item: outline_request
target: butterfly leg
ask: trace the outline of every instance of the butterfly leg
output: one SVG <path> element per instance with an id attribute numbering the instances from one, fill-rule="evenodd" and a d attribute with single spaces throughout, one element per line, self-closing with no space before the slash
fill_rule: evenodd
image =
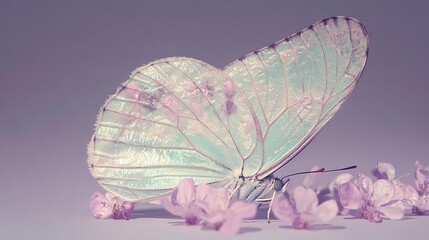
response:
<path id="1" fill-rule="evenodd" d="M 239 182 L 233 191 L 232 191 L 229 197 L 229 201 L 231 199 L 234 194 L 236 194 L 239 189 L 243 184 L 243 182 L 240 183 Z"/>
<path id="2" fill-rule="evenodd" d="M 255 202 L 262 203 L 269 203 L 269 207 L 267 211 L 267 220 L 269 224 L 270 222 L 270 215 L 272 207 L 272 204 L 274 199 L 276 195 L 276 194 L 275 190 L 271 198 L 260 199 L 256 199 Z"/>
<path id="3" fill-rule="evenodd" d="M 269 224 L 270 222 L 270 215 L 272 207 L 272 204 L 274 199 L 276 195 L 276 191 L 275 190 L 272 196 L 271 200 L 269 204 L 269 207 L 267 213 L 267 218 Z"/>

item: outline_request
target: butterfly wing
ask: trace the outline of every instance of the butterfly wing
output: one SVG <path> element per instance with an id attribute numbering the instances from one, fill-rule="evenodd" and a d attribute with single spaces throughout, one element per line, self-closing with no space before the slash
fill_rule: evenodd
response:
<path id="1" fill-rule="evenodd" d="M 306 146 L 337 111 L 354 88 L 362 72 L 366 62 L 368 49 L 368 38 L 364 26 L 354 19 L 343 17 L 333 17 L 319 22 L 298 33 L 265 48 L 247 55 L 227 66 L 224 70 L 245 93 L 256 113 L 262 132 L 264 144 L 264 156 L 260 167 L 245 166 L 245 176 L 251 176 L 257 174 L 260 179 L 265 177 L 272 173 L 288 162 Z"/>
<path id="2" fill-rule="evenodd" d="M 91 173 L 104 188 L 124 199 L 134 201 L 155 198 L 168 193 L 182 178 L 193 178 L 197 184 L 223 182 L 227 179 L 240 176 L 244 161 L 250 157 L 262 158 L 262 140 L 257 135 L 259 127 L 255 116 L 245 95 L 238 91 L 234 83 L 219 70 L 203 62 L 187 58 L 170 58 L 157 61 L 137 69 L 131 76 L 107 101 L 100 111 L 96 124 L 95 132 L 88 148 L 88 161 Z"/>

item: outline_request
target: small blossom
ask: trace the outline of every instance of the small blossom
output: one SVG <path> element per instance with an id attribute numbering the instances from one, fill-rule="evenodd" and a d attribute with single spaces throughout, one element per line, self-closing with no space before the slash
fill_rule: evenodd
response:
<path id="1" fill-rule="evenodd" d="M 98 192 L 96 192 L 91 196 L 89 205 L 93 215 L 96 219 L 104 219 L 111 218 L 112 216 L 112 207 L 111 205 L 104 195 Z"/>
<path id="2" fill-rule="evenodd" d="M 199 217 L 202 211 L 200 207 L 195 204 L 196 194 L 196 188 L 193 179 L 184 179 L 179 182 L 177 187 L 172 190 L 171 199 L 163 198 L 161 201 L 162 206 L 169 212 L 174 215 L 184 218 L 187 224 L 192 225 L 198 224 L 201 220 Z"/>
<path id="3" fill-rule="evenodd" d="M 312 189 L 299 186 L 293 192 L 293 200 L 292 202 L 283 195 L 278 195 L 274 200 L 272 207 L 272 211 L 277 218 L 287 224 L 291 224 L 296 229 L 310 228 L 311 224 L 318 222 L 323 223 L 328 222 L 336 216 L 338 212 L 338 207 L 335 200 L 328 200 L 319 205 L 316 192 Z"/>
<path id="4" fill-rule="evenodd" d="M 114 194 L 107 193 L 104 195 L 98 192 L 96 192 L 91 196 L 90 201 L 90 208 L 94 217 L 98 219 L 106 219 L 110 218 L 117 219 L 124 219 L 128 220 L 134 208 L 134 204 L 130 202 L 122 200 L 118 197 L 113 195 Z"/>
<path id="5" fill-rule="evenodd" d="M 349 210 L 343 208 L 340 202 L 338 194 L 338 186 L 353 179 L 352 175 L 348 173 L 344 173 L 339 175 L 333 180 L 329 183 L 328 187 L 321 187 L 321 181 L 325 172 L 321 171 L 319 172 L 315 172 L 307 175 L 303 182 L 303 186 L 309 188 L 313 189 L 317 194 L 319 202 L 324 202 L 324 201 L 332 199 L 336 201 L 341 215 L 345 215 L 349 214 Z M 316 165 L 309 170 L 312 171 L 317 171 L 322 168 Z"/>
<path id="6" fill-rule="evenodd" d="M 193 179 L 183 179 L 173 191 L 170 200 L 164 197 L 161 201 L 164 208 L 171 213 L 184 218 L 187 223 L 191 225 L 202 223 L 213 228 L 226 235 L 232 235 L 237 234 L 240 228 L 240 224 L 243 219 L 252 219 L 256 214 L 257 208 L 256 204 L 239 201 L 230 202 L 229 190 L 213 188 L 205 184 L 195 185 Z"/>
<path id="7" fill-rule="evenodd" d="M 379 179 L 384 179 L 388 181 L 393 184 L 394 188 L 394 196 L 392 200 L 397 201 L 394 206 L 402 208 L 405 212 L 411 210 L 415 204 L 417 199 L 418 199 L 416 190 L 412 186 L 402 183 L 396 176 L 396 171 L 393 165 L 389 163 L 383 162 L 378 162 L 375 169 L 373 170 L 373 174 Z"/>
<path id="8" fill-rule="evenodd" d="M 248 203 L 241 201 L 235 201 L 229 205 L 227 209 L 217 209 L 213 211 L 207 213 L 207 215 L 202 217 L 204 220 L 205 225 L 213 226 L 213 228 L 226 235 L 234 235 L 238 233 L 240 228 L 241 222 L 244 219 L 251 219 L 255 217 L 257 210 L 257 205 L 253 203 Z"/>
<path id="9" fill-rule="evenodd" d="M 358 210 L 363 218 L 373 222 L 381 222 L 382 218 L 393 219 L 401 219 L 404 215 L 403 209 L 397 205 L 398 201 L 394 199 L 395 195 L 395 186 L 390 182 L 384 179 L 380 179 L 374 182 L 368 177 L 362 174 L 358 174 L 358 176 L 354 183 L 350 181 L 339 186 L 339 195 L 342 206 L 347 209 L 354 210 Z"/>
<path id="10" fill-rule="evenodd" d="M 257 204 L 240 201 L 236 201 L 230 202 L 229 193 L 226 189 L 220 189 L 212 188 L 205 184 L 200 184 L 201 188 L 199 190 L 200 197 L 198 203 L 202 207 L 204 214 L 200 215 L 205 224 L 213 227 L 217 230 L 226 235 L 233 235 L 237 234 L 240 228 L 240 224 L 243 219 L 251 219 L 255 217 L 257 210 Z"/>

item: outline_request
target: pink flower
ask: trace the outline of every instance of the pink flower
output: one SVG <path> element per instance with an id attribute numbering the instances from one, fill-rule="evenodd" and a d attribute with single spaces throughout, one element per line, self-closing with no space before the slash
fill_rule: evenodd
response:
<path id="1" fill-rule="evenodd" d="M 257 205 L 252 203 L 247 203 L 240 201 L 230 202 L 228 190 L 212 188 L 206 184 L 201 184 L 195 187 L 193 179 L 183 179 L 173 191 L 171 199 L 164 198 L 160 201 L 165 209 L 174 215 L 184 218 L 188 224 L 193 225 L 203 222 L 205 225 L 210 226 L 222 233 L 226 235 L 232 235 L 237 234 L 240 228 L 240 224 L 243 219 L 251 219 L 256 215 Z"/>
<path id="2" fill-rule="evenodd" d="M 340 203 L 338 192 L 338 186 L 353 179 L 352 175 L 348 173 L 344 173 L 339 175 L 333 180 L 330 183 L 328 187 L 321 188 L 321 181 L 324 174 L 322 170 L 321 172 L 317 172 L 309 174 L 308 173 L 303 182 L 304 187 L 313 189 L 317 194 L 319 202 L 323 202 L 327 200 L 334 199 L 337 203 L 339 210 L 340 214 L 345 215 L 349 213 L 349 209 L 344 209 Z M 322 168 L 316 165 L 309 170 L 312 171 L 316 171 Z"/>
<path id="3" fill-rule="evenodd" d="M 393 165 L 389 163 L 382 162 L 378 162 L 376 167 L 377 168 L 373 170 L 373 174 L 379 179 L 383 179 L 387 180 L 394 185 L 394 194 L 393 201 L 397 201 L 395 204 L 396 206 L 401 208 L 404 210 L 411 210 L 416 201 L 417 201 L 418 197 L 417 191 L 411 186 L 403 183 L 396 177 L 396 171 Z"/>
<path id="4" fill-rule="evenodd" d="M 338 207 L 335 200 L 328 200 L 319 205 L 316 192 L 311 189 L 300 186 L 293 191 L 293 201 L 291 202 L 283 195 L 278 195 L 274 200 L 272 207 L 272 211 L 277 218 L 287 224 L 291 224 L 296 229 L 301 229 L 310 227 L 310 225 L 316 222 L 326 223 L 335 217 L 338 212 Z"/>
<path id="5" fill-rule="evenodd" d="M 402 207 L 397 205 L 397 200 L 394 200 L 395 194 L 395 186 L 390 182 L 384 179 L 378 179 L 375 183 L 368 177 L 362 174 L 358 174 L 358 176 L 354 183 L 350 181 L 339 186 L 339 195 L 342 206 L 347 209 L 358 210 L 363 218 L 373 222 L 381 222 L 382 218 L 393 219 L 401 219 L 404 215 L 404 211 Z"/>
<path id="6" fill-rule="evenodd" d="M 161 199 L 161 203 L 164 208 L 169 212 L 174 215 L 184 218 L 187 224 L 192 225 L 198 224 L 201 221 L 200 216 L 202 213 L 202 209 L 195 203 L 196 197 L 196 188 L 193 179 L 184 179 L 179 182 L 177 187 L 172 190 L 171 199 L 163 198 Z"/>
<path id="7" fill-rule="evenodd" d="M 94 217 L 98 219 L 106 219 L 110 218 L 117 219 L 124 219 L 128 220 L 134 208 L 134 204 L 128 201 L 124 201 L 118 197 L 114 196 L 113 194 L 107 193 L 104 195 L 98 192 L 96 192 L 91 196 L 89 205 L 91 210 Z"/>
<path id="8" fill-rule="evenodd" d="M 240 224 L 243 219 L 251 219 L 255 217 L 257 210 L 257 204 L 240 201 L 235 201 L 231 203 L 229 197 L 229 192 L 225 189 L 219 189 L 213 188 L 205 184 L 200 184 L 198 191 L 199 196 L 196 204 L 200 205 L 204 212 L 201 217 L 206 225 L 209 225 L 226 235 L 233 235 L 237 234 L 240 228 Z"/>
<path id="9" fill-rule="evenodd" d="M 425 167 L 418 161 L 415 162 L 416 167 L 415 176 L 415 187 L 417 194 L 417 196 L 414 204 L 413 213 L 420 215 L 422 215 L 429 211 L 429 167 Z"/>
<path id="10" fill-rule="evenodd" d="M 96 192 L 91 196 L 89 205 L 93 215 L 96 219 L 104 219 L 111 218 L 112 216 L 112 207 L 110 203 L 103 194 L 99 193 L 100 192 Z"/>

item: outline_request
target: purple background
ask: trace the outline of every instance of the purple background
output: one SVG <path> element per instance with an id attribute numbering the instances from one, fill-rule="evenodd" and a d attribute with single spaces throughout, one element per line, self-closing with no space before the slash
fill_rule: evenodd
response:
<path id="1" fill-rule="evenodd" d="M 356 17 L 366 26 L 370 37 L 370 52 L 367 66 L 357 87 L 345 105 L 309 146 L 290 164 L 278 171 L 277 175 L 306 170 L 316 164 L 330 168 L 357 164 L 360 171 L 368 174 L 378 160 L 395 163 L 398 175 L 412 173 L 403 180 L 411 183 L 415 161 L 419 160 L 429 166 L 429 98 L 428 47 L 429 39 L 427 5 L 420 1 L 409 1 L 398 3 L 391 1 L 296 1 L 243 1 L 155 1 L 148 3 L 139 1 L 0 1 L 0 191 L 0 239 L 112 239 L 123 237 L 134 239 L 174 238 L 180 235 L 185 239 L 204 236 L 215 239 L 221 236 L 211 231 L 202 231 L 182 226 L 172 227 L 178 221 L 157 210 L 139 212 L 138 218 L 130 221 L 96 221 L 91 216 L 88 207 L 88 197 L 100 188 L 88 172 L 86 162 L 86 146 L 91 136 L 97 112 L 105 100 L 128 76 L 133 69 L 156 59 L 171 56 L 186 56 L 199 59 L 221 68 L 235 59 L 296 32 L 323 18 L 338 15 Z M 388 221 L 380 225 L 358 220 L 345 220 L 339 217 L 326 229 L 318 231 L 295 231 L 278 227 L 279 223 L 267 225 L 262 218 L 248 225 L 237 238 L 249 239 L 267 237 L 333 238 L 343 236 L 353 239 L 372 237 L 380 230 L 385 238 L 395 239 L 424 231 L 423 226 L 429 224 L 429 218 L 413 218 L 406 221 Z M 325 176 L 327 182 L 336 175 Z"/>

